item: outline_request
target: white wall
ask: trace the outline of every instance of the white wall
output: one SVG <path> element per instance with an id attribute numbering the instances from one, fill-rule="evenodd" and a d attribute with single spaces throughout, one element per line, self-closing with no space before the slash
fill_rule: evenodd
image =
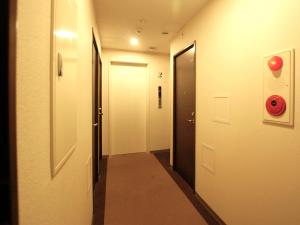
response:
<path id="1" fill-rule="evenodd" d="M 169 149 L 170 145 L 170 116 L 169 85 L 169 55 L 151 54 L 104 49 L 102 53 L 103 69 L 103 110 L 104 114 L 103 119 L 103 154 L 109 154 L 108 133 L 109 126 L 108 109 L 108 97 L 109 66 L 111 61 L 139 63 L 147 63 L 150 71 L 150 129 L 150 150 L 156 150 Z M 163 109 L 158 109 L 157 87 L 161 84 L 163 91 Z M 159 72 L 163 72 L 163 79 L 158 78 Z"/>
<path id="2" fill-rule="evenodd" d="M 78 85 L 78 107 L 77 130 L 78 146 L 74 153 L 55 178 L 51 178 L 50 161 L 50 46 L 51 0 L 42 1 L 34 0 L 18 0 L 17 55 L 17 130 L 18 164 L 19 203 L 20 213 L 20 225 L 90 225 L 92 218 L 92 192 L 87 192 L 87 181 L 88 177 L 86 163 L 91 154 L 92 148 L 92 110 L 91 98 L 92 76 L 92 26 L 95 26 L 93 10 L 91 1 L 83 0 L 78 0 L 79 43 Z"/>
<path id="3" fill-rule="evenodd" d="M 212 0 L 188 23 L 172 42 L 171 47 L 171 61 L 173 55 L 195 40 L 197 41 L 197 83 L 196 167 L 196 191 L 228 225 L 295 225 L 300 224 L 300 166 L 300 130 L 299 126 L 300 84 L 300 63 L 298 55 L 300 51 L 300 33 L 299 26 L 300 16 L 299 12 L 300 2 L 295 0 L 282 1 L 278 0 L 221 0 Z M 291 47 L 296 47 L 296 92 L 295 127 L 292 128 L 263 124 L 262 59 L 265 54 Z M 230 99 L 230 124 L 213 123 L 214 112 L 213 99 L 214 95 L 228 95 Z M 202 143 L 214 147 L 215 173 L 211 173 L 201 166 Z"/>

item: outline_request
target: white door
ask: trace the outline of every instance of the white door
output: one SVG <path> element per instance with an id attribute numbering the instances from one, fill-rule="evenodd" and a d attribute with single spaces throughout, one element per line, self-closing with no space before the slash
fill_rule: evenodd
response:
<path id="1" fill-rule="evenodd" d="M 132 64 L 112 63 L 111 66 L 109 76 L 109 125 L 110 147 L 112 155 L 119 154 L 124 154 L 140 152 L 146 152 L 146 146 L 147 102 L 147 65 L 143 64 Z"/>

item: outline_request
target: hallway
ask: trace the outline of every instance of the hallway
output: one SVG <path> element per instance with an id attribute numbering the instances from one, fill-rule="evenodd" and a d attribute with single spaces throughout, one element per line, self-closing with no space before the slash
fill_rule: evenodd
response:
<path id="1" fill-rule="evenodd" d="M 181 225 L 187 224 L 190 225 L 203 225 L 207 224 L 189 200 L 165 170 L 154 155 L 150 153 L 138 153 L 133 154 L 113 156 L 108 159 L 106 179 L 106 187 L 104 217 L 104 225 Z M 103 224 L 101 216 L 101 208 L 97 208 L 95 212 L 95 218 L 94 225 L 99 225 Z M 101 201 L 100 196 L 96 194 L 95 201 Z M 100 184 L 97 189 L 103 188 Z"/>
<path id="2" fill-rule="evenodd" d="M 1 25 L 5 40 L 1 45 L 1 105 L 0 142 L 1 146 L 0 203 L 0 225 L 229 225 L 300 225 L 300 56 L 300 32 L 298 22 L 300 18 L 300 1 L 292 0 L 150 0 L 3 0 L 0 4 Z"/>

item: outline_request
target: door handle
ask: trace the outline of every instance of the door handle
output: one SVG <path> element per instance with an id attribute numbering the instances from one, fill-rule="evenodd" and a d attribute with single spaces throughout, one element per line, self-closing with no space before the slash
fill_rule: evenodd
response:
<path id="1" fill-rule="evenodd" d="M 195 123 L 195 119 L 186 119 L 187 122 L 194 125 Z"/>
<path id="2" fill-rule="evenodd" d="M 98 108 L 98 115 L 102 116 L 103 115 L 102 108 Z"/>
<path id="3" fill-rule="evenodd" d="M 98 123 L 93 124 L 94 127 L 97 127 L 98 125 Z"/>

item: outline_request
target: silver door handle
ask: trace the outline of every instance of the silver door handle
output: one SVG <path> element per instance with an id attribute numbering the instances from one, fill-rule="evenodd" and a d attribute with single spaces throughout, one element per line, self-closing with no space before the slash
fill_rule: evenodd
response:
<path id="1" fill-rule="evenodd" d="M 94 127 L 97 127 L 98 125 L 98 123 L 93 124 Z"/>
<path id="2" fill-rule="evenodd" d="M 101 117 L 103 115 L 102 108 L 98 108 L 98 113 Z"/>
<path id="3" fill-rule="evenodd" d="M 193 119 L 187 119 L 186 121 L 191 124 L 195 124 L 195 120 Z"/>

